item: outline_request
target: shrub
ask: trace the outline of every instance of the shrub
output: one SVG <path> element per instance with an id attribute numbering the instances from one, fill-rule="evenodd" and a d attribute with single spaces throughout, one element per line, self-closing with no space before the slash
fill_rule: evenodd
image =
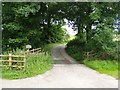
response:
<path id="1" fill-rule="evenodd" d="M 99 58 L 104 59 L 116 59 L 115 55 L 116 53 L 116 46 L 117 46 L 116 42 L 113 41 L 113 34 L 112 30 L 107 29 L 109 30 L 103 30 L 105 29 L 101 30 L 102 29 L 99 30 L 98 30 L 96 34 L 94 36 L 92 41 L 90 42 L 93 42 L 93 46 L 92 44 L 93 48 L 92 48 Z"/>
<path id="2" fill-rule="evenodd" d="M 69 54 L 78 61 L 80 61 L 80 63 L 82 63 L 84 59 L 84 54 L 86 49 L 85 46 L 85 41 L 83 41 L 78 38 L 74 39 L 67 43 L 67 48 L 66 49 L 68 53 Z"/>

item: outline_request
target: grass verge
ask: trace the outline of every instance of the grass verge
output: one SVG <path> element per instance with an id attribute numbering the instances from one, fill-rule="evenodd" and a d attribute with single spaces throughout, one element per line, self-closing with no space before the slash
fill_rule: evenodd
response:
<path id="1" fill-rule="evenodd" d="M 41 74 L 47 71 L 52 68 L 52 61 L 53 63 L 51 56 L 47 53 L 48 54 L 44 53 L 40 53 L 40 54 L 33 56 L 31 56 L 27 57 L 27 61 L 25 70 L 23 69 L 16 69 L 14 68 L 10 70 L 10 69 L 6 67 L 2 68 L 2 78 L 8 79 L 12 79 L 10 80 L 15 79 L 19 79 L 31 77 L 35 76 L 39 74 Z"/>
<path id="2" fill-rule="evenodd" d="M 84 60 L 84 64 L 89 67 L 103 74 L 107 74 L 116 78 L 117 80 L 118 78 L 118 62 L 115 60 Z"/>
<path id="3" fill-rule="evenodd" d="M 31 77 L 41 74 L 42 74 L 49 70 L 53 67 L 53 61 L 50 51 L 51 53 L 51 49 L 52 47 L 58 45 L 56 44 L 47 44 L 49 45 L 45 45 L 43 48 L 42 46 L 43 50 L 47 53 L 42 52 L 37 55 L 30 55 L 28 56 L 26 62 L 27 60 L 26 64 L 26 68 L 25 70 L 21 69 L 16 69 L 14 68 L 10 70 L 9 68 L 5 67 L 2 68 L 2 78 L 7 79 L 13 80 L 14 79 L 19 79 Z M 14 50 L 13 54 L 18 54 L 16 55 L 20 54 L 21 49 L 20 51 L 19 49 L 15 52 Z M 6 52 L 3 54 L 7 54 Z"/>
<path id="4" fill-rule="evenodd" d="M 26 61 L 28 62 L 26 63 L 26 69 L 24 70 L 23 69 L 15 69 L 14 67 L 13 69 L 9 69 L 9 68 L 5 67 L 2 68 L 2 78 L 4 78 L 4 79 L 10 79 L 10 80 L 14 80 L 14 79 L 22 79 L 23 78 L 33 77 L 33 76 L 39 75 L 39 74 L 42 74 L 49 70 L 53 67 L 53 60 L 51 55 L 51 50 L 54 46 L 59 45 L 60 43 L 52 43 L 52 44 L 48 44 L 42 47 L 43 50 L 44 52 L 39 53 L 38 55 L 30 55 L 28 56 Z M 22 55 L 22 53 L 24 52 L 24 50 L 22 50 L 23 52 L 22 53 L 20 53 L 21 52 L 21 50 L 17 49 L 18 50 L 13 52 L 14 55 L 18 55 L 18 54 L 21 54 Z M 4 52 L 4 54 L 7 54 L 7 52 Z M 47 53 L 44 53 L 44 52 L 47 52 Z"/>
<path id="5" fill-rule="evenodd" d="M 81 54 L 78 48 L 74 47 L 67 47 L 66 50 L 69 55 L 75 59 L 76 59 L 77 62 L 80 63 L 84 64 L 89 67 L 103 74 L 107 74 L 117 79 L 118 79 L 118 61 L 116 60 L 85 60 L 81 59 Z"/>

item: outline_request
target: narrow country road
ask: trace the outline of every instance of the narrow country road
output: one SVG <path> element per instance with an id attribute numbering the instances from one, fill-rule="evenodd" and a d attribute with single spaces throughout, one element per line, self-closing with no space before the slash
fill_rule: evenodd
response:
<path id="1" fill-rule="evenodd" d="M 7 80 L 3 79 L 2 82 L 2 87 L 5 88 L 118 88 L 118 80 L 117 80 L 110 76 L 103 74 L 101 74 L 89 68 L 82 64 L 77 64 L 77 62 L 66 54 L 65 49 L 65 45 L 61 45 L 54 47 L 51 52 L 52 52 L 53 60 L 54 58 L 55 62 L 53 69 L 52 69 L 41 75 L 39 75 L 35 77 L 23 79 L 17 80 Z"/>
<path id="2" fill-rule="evenodd" d="M 65 50 L 65 45 L 58 45 L 60 46 L 55 46 L 51 51 L 55 64 L 77 64 L 77 63 L 74 59 L 69 56 L 68 55 Z"/>

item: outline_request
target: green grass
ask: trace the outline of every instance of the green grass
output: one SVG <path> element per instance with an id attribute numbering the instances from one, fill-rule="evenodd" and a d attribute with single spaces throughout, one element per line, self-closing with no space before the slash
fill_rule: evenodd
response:
<path id="1" fill-rule="evenodd" d="M 24 78 L 33 77 L 37 75 L 42 74 L 49 70 L 53 67 L 53 60 L 51 54 L 51 49 L 55 46 L 61 44 L 59 43 L 51 43 L 53 44 L 48 44 L 43 47 L 42 48 L 44 52 L 42 52 L 37 55 L 31 55 L 28 57 L 27 58 L 26 66 L 25 70 L 23 69 L 18 69 L 14 68 L 10 70 L 10 69 L 6 67 L 2 68 L 2 78 L 7 79 L 13 80 L 14 79 L 20 79 Z M 24 50 L 23 49 L 21 53 L 21 50 L 17 49 L 17 51 L 14 51 L 13 54 L 16 55 L 20 54 L 20 55 L 24 54 Z M 8 52 L 4 52 L 4 54 L 8 54 Z"/>
<path id="2" fill-rule="evenodd" d="M 42 53 L 40 53 L 40 54 L 32 56 L 27 57 L 26 67 L 24 71 L 24 69 L 16 69 L 14 68 L 10 70 L 9 68 L 2 68 L 2 78 L 9 79 L 18 79 L 30 77 L 37 76 L 35 75 L 41 74 L 47 71 L 52 68 L 52 64 L 53 62 L 51 56 L 47 53 L 48 54 Z"/>
<path id="3" fill-rule="evenodd" d="M 2 78 L 7 79 L 13 80 L 14 79 L 20 79 L 24 78 L 33 77 L 37 75 L 42 74 L 49 70 L 53 67 L 53 60 L 51 54 L 50 55 L 51 49 L 52 47 L 57 45 L 59 44 L 47 44 L 49 45 L 45 45 L 45 46 L 41 48 L 46 52 L 42 52 L 37 55 L 31 55 L 28 57 L 27 58 L 26 66 L 25 70 L 23 69 L 16 69 L 14 68 L 10 70 L 10 69 L 6 67 L 2 68 Z M 21 56 L 23 52 L 24 54 L 24 49 L 22 53 L 21 50 L 17 49 L 17 51 L 14 51 L 13 54 L 18 54 L 16 55 L 21 54 Z M 8 52 L 4 52 L 4 54 L 8 54 Z"/>
<path id="4" fill-rule="evenodd" d="M 94 59 L 88 60 L 82 60 L 81 58 L 81 54 L 79 50 L 79 48 L 75 47 L 71 47 L 73 46 L 69 47 L 71 46 L 67 47 L 67 48 L 66 50 L 68 54 L 75 59 L 77 59 L 75 60 L 79 62 L 77 63 L 81 63 L 84 64 L 89 67 L 103 74 L 107 74 L 111 76 L 116 78 L 117 80 L 118 78 L 118 61 L 116 60 L 92 60 Z"/>
<path id="5" fill-rule="evenodd" d="M 110 75 L 116 78 L 117 80 L 118 78 L 118 62 L 115 60 L 84 60 L 84 64 L 89 67 L 101 73 Z"/>

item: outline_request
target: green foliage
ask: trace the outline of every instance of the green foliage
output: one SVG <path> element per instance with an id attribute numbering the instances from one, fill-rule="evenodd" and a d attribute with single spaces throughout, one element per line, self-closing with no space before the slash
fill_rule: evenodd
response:
<path id="1" fill-rule="evenodd" d="M 2 78 L 9 79 L 18 79 L 31 77 L 35 76 L 39 74 L 41 74 L 52 68 L 53 63 L 52 58 L 49 53 L 45 53 L 44 52 L 40 53 L 37 55 L 28 56 L 26 62 L 27 60 L 26 65 L 26 66 L 25 70 L 21 69 L 20 70 L 18 69 L 14 69 L 16 68 L 11 69 L 11 70 L 5 67 L 2 68 Z M 17 53 L 13 52 L 15 53 L 13 54 L 17 54 L 19 52 L 20 55 L 20 50 L 18 51 L 15 52 Z"/>
<path id="2" fill-rule="evenodd" d="M 27 3 L 10 3 L 5 2 L 3 6 L 3 29 L 4 27 L 3 34 L 3 49 L 10 49 L 21 48 L 25 46 L 27 44 L 31 44 L 33 48 L 39 47 L 46 44 L 47 43 L 61 42 L 66 41 L 67 36 L 65 32 L 61 27 L 64 23 L 63 21 L 65 18 L 69 20 L 69 24 L 72 24 L 74 29 L 74 27 L 78 29 L 78 37 L 80 37 L 80 40 L 74 42 L 78 45 L 76 47 L 82 48 L 79 50 L 82 52 L 86 51 L 84 49 L 87 51 L 92 51 L 93 49 L 95 54 L 99 51 L 96 49 L 100 49 L 99 53 L 107 54 L 111 56 L 111 54 L 113 59 L 114 54 L 113 54 L 115 50 L 112 48 L 116 46 L 114 44 L 112 41 L 112 36 L 114 19 L 118 13 L 117 11 L 119 6 L 118 3 L 98 3 L 100 2 L 92 3 L 75 3 L 77 2 L 71 3 L 48 3 L 44 2 L 36 3 L 31 2 Z M 91 29 L 92 23 L 93 25 L 97 19 L 98 21 L 97 27 L 96 31 Z M 73 44 L 71 44 L 67 46 L 71 46 Z"/>
<path id="3" fill-rule="evenodd" d="M 51 54 L 51 49 L 55 46 L 62 44 L 64 43 L 50 43 L 52 44 L 48 44 L 42 47 L 44 52 L 49 52 L 47 53 Z"/>
<path id="4" fill-rule="evenodd" d="M 116 42 L 113 41 L 113 33 L 114 29 L 113 26 L 114 20 L 116 16 L 119 13 L 117 12 L 119 5 L 118 7 L 118 3 L 103 3 L 96 2 L 92 3 L 73 3 L 75 4 L 70 3 L 66 3 L 66 6 L 63 5 L 65 10 L 61 9 L 66 15 L 65 15 L 68 20 L 73 24 L 73 26 L 77 27 L 78 31 L 78 39 L 71 41 L 67 44 L 67 47 L 68 53 L 74 57 L 78 60 L 82 60 L 86 58 L 86 57 L 83 56 L 88 52 L 92 53 L 90 54 L 95 54 L 93 58 L 106 59 L 113 59 L 117 60 L 118 56 L 117 57 L 117 52 L 116 47 L 117 49 Z M 94 23 L 96 25 L 96 29 L 91 29 L 91 27 Z M 66 9 L 69 12 L 65 12 Z M 85 42 L 83 43 L 81 45 L 81 42 Z M 98 21 L 97 23 L 95 22 Z M 81 58 L 82 57 L 84 58 Z"/>
<path id="5" fill-rule="evenodd" d="M 96 4 L 98 3 L 93 3 L 91 4 L 92 10 L 92 11 L 89 16 L 90 16 L 92 20 L 97 20 L 101 19 L 100 15 L 101 17 L 101 9 L 99 5 Z"/>
<path id="6" fill-rule="evenodd" d="M 3 55 L 8 55 L 10 53 L 13 55 L 25 55 L 26 50 L 25 49 L 21 49 L 17 48 L 12 51 L 7 51 L 7 50 L 2 52 Z"/>
<path id="7" fill-rule="evenodd" d="M 34 16 L 36 13 L 37 12 L 40 10 L 40 6 L 39 3 L 32 3 L 26 4 L 28 3 L 22 3 L 22 6 L 19 5 L 16 9 L 16 7 L 14 8 L 13 9 L 16 14 L 16 17 L 27 17 L 32 13 Z"/>
<path id="8" fill-rule="evenodd" d="M 65 32 L 64 29 L 60 28 L 62 27 L 58 25 L 54 25 L 48 30 L 50 31 L 49 36 L 50 34 L 49 39 L 49 43 L 63 42 L 64 36 L 65 36 Z"/>
<path id="9" fill-rule="evenodd" d="M 94 54 L 94 57 L 91 57 L 92 58 L 96 58 L 105 60 L 106 59 L 112 59 L 110 60 L 114 59 L 117 60 L 118 58 L 118 54 L 117 50 L 118 50 L 117 42 L 114 42 L 113 39 L 113 35 L 111 31 L 112 30 L 100 30 L 96 31 L 96 32 L 92 38 L 92 39 L 89 40 L 89 43 L 85 43 L 85 41 L 78 38 L 75 39 L 67 43 L 67 49 L 66 49 L 69 54 L 73 56 L 73 58 L 77 59 L 75 60 L 81 61 L 85 59 L 86 58 L 88 57 L 84 56 L 86 55 L 86 52 L 93 52 L 90 54 Z M 89 58 L 90 59 L 90 56 Z"/>
<path id="10" fill-rule="evenodd" d="M 59 9 L 54 9 L 55 6 L 57 4 L 53 3 L 47 3 L 39 2 L 41 3 L 35 2 L 37 3 L 32 2 L 26 3 L 27 2 L 21 3 L 9 3 L 5 2 L 4 1 L 2 10 L 3 12 L 3 25 L 2 25 L 4 29 L 3 30 L 3 50 L 12 50 L 18 48 L 24 48 L 26 44 L 31 44 L 33 48 L 41 47 L 47 43 L 58 42 L 62 42 L 64 38 L 65 34 L 65 31 L 62 29 L 61 28 L 62 21 L 57 19 L 59 17 L 55 17 L 54 16 L 54 14 L 57 12 L 53 12 L 52 10 L 56 11 Z M 55 22 L 57 22 L 57 25 L 55 25 Z M 53 23 L 54 21 L 54 25 Z"/>
<path id="11" fill-rule="evenodd" d="M 85 45 L 85 41 L 83 41 L 78 38 L 74 39 L 67 43 L 67 48 L 66 49 L 68 53 L 69 54 L 78 61 L 80 61 L 80 63 L 83 63 L 83 61 L 85 57 L 84 58 L 84 53 L 86 48 Z"/>
<path id="12" fill-rule="evenodd" d="M 23 28 L 19 25 L 20 24 L 15 22 L 11 22 L 9 23 L 5 24 L 7 23 L 3 24 L 3 28 L 11 31 L 12 33 L 12 30 L 15 31 L 22 29 Z"/>
<path id="13" fill-rule="evenodd" d="M 93 69 L 98 71 L 98 72 L 110 75 L 116 78 L 118 78 L 118 62 L 115 60 L 85 60 L 84 63 L 85 65 Z"/>
<path id="14" fill-rule="evenodd" d="M 104 59 L 117 59 L 116 53 L 117 55 L 116 51 L 117 43 L 113 41 L 113 36 L 114 34 L 112 29 L 107 27 L 108 26 L 104 26 L 103 28 L 103 25 L 101 29 L 100 27 L 97 31 L 96 29 L 96 32 L 92 38 L 87 45 L 87 46 L 89 50 L 87 51 L 93 51 L 99 58 Z"/>

